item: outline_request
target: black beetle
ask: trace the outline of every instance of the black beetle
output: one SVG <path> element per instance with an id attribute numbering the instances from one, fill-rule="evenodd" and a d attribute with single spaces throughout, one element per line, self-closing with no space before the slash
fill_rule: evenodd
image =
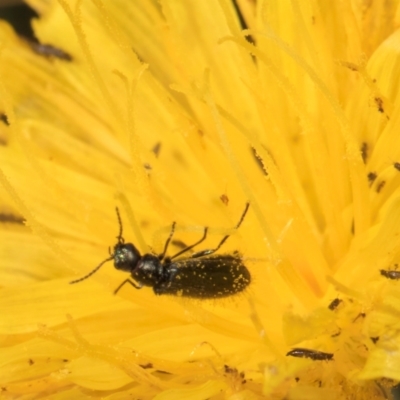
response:
<path id="1" fill-rule="evenodd" d="M 172 225 L 170 234 L 165 244 L 163 253 L 159 255 L 149 253 L 141 255 L 138 249 L 131 243 L 124 242 L 121 218 L 117 207 L 117 215 L 120 227 L 117 243 L 109 257 L 101 263 L 87 275 L 69 283 L 73 284 L 83 281 L 95 273 L 106 262 L 114 260 L 114 268 L 130 273 L 132 277 L 123 281 L 114 292 L 115 295 L 127 282 L 137 289 L 150 285 L 156 295 L 168 294 L 201 299 L 212 299 L 230 296 L 242 291 L 252 282 L 250 273 L 242 261 L 240 254 L 236 252 L 225 254 L 215 254 L 231 235 L 226 235 L 214 249 L 200 251 L 193 254 L 189 257 L 179 257 L 204 241 L 207 236 L 208 228 L 205 228 L 202 238 L 194 244 L 187 247 L 171 257 L 166 256 L 169 244 L 173 236 L 175 228 L 175 221 Z M 239 228 L 249 208 L 248 202 L 235 229 Z"/>

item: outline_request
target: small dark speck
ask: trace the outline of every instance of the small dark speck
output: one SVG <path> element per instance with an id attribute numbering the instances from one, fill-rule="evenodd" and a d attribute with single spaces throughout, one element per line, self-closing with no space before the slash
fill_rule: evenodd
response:
<path id="1" fill-rule="evenodd" d="M 161 148 L 161 142 L 157 142 L 154 146 L 152 150 L 152 151 L 156 157 L 157 158 L 158 158 Z"/>
<path id="2" fill-rule="evenodd" d="M 33 365 L 34 363 L 35 362 L 31 359 L 28 360 L 29 365 Z"/>
<path id="3" fill-rule="evenodd" d="M 171 375 L 171 373 L 166 371 L 160 370 L 156 370 L 157 374 L 158 373 L 164 374 Z"/>
<path id="4" fill-rule="evenodd" d="M 383 99 L 379 97 L 375 97 L 374 100 L 378 108 L 378 110 L 380 113 L 384 113 L 383 100 Z"/>
<path id="5" fill-rule="evenodd" d="M 377 174 L 374 172 L 369 172 L 367 176 L 368 178 L 368 182 L 369 180 L 370 185 L 374 182 L 377 177 Z"/>
<path id="6" fill-rule="evenodd" d="M 7 390 L 7 388 L 5 387 L 1 387 L 1 391 L 4 392 L 8 391 Z"/>
<path id="7" fill-rule="evenodd" d="M 341 64 L 345 67 L 349 68 L 351 71 L 355 71 L 355 72 L 359 71 L 359 67 L 355 64 L 348 62 L 342 62 Z"/>
<path id="8" fill-rule="evenodd" d="M 153 364 L 152 363 L 149 363 L 145 364 L 140 364 L 140 367 L 144 369 L 148 369 L 153 368 Z"/>
<path id="9" fill-rule="evenodd" d="M 399 162 L 395 162 L 393 165 L 395 169 L 398 169 L 396 170 L 400 171 L 400 163 Z"/>
<path id="10" fill-rule="evenodd" d="M 341 299 L 337 298 L 335 299 L 329 304 L 328 308 L 333 311 L 334 310 L 337 308 L 342 301 Z"/>
<path id="11" fill-rule="evenodd" d="M 228 365 L 224 365 L 225 374 L 226 373 L 230 373 L 237 372 L 237 370 L 236 369 L 231 367 Z"/>
<path id="12" fill-rule="evenodd" d="M 375 344 L 379 341 L 380 337 L 378 336 L 376 337 L 370 337 L 371 341 Z"/>
<path id="13" fill-rule="evenodd" d="M 240 25 L 242 30 L 248 29 L 248 26 L 245 20 L 240 8 L 237 3 L 237 0 L 234 0 L 232 3 L 234 7 L 237 14 Z M 249 34 L 245 36 L 245 38 L 249 43 L 254 44 L 255 44 L 255 39 Z"/>
<path id="14" fill-rule="evenodd" d="M 176 239 L 175 239 L 171 241 L 171 244 L 179 248 L 184 249 L 188 247 L 183 241 Z"/>
<path id="15" fill-rule="evenodd" d="M 25 220 L 23 217 L 17 215 L 11 214 L 0 213 L 0 223 L 4 223 L 21 224 L 23 225 Z"/>
<path id="16" fill-rule="evenodd" d="M 380 192 L 385 185 L 386 183 L 386 181 L 382 181 L 378 183 L 376 187 L 376 192 L 379 193 L 380 193 Z"/>
<path id="17" fill-rule="evenodd" d="M 355 322 L 360 318 L 365 318 L 366 314 L 364 313 L 359 313 L 357 317 L 353 320 L 353 324 Z"/>
<path id="18" fill-rule="evenodd" d="M 133 52 L 135 53 L 138 59 L 141 63 L 146 63 L 146 61 L 143 56 L 139 53 L 138 49 L 134 47 L 132 47 Z"/>
<path id="19" fill-rule="evenodd" d="M 361 153 L 364 164 L 366 164 L 366 163 L 368 159 L 368 144 L 365 142 L 363 142 L 361 146 Z"/>
<path id="20" fill-rule="evenodd" d="M 173 155 L 176 161 L 177 161 L 184 166 L 186 166 L 186 163 L 184 158 L 182 154 L 178 151 L 173 151 Z"/>
<path id="21" fill-rule="evenodd" d="M 3 113 L 0 113 L 0 119 L 4 124 L 8 126 L 10 125 L 7 115 Z"/>
<path id="22" fill-rule="evenodd" d="M 224 365 L 224 370 L 225 374 L 232 374 L 236 379 L 236 377 L 240 378 L 242 384 L 244 384 L 246 383 L 245 374 L 244 372 L 240 372 L 235 368 L 228 365 Z"/>
<path id="23" fill-rule="evenodd" d="M 380 274 L 388 279 L 395 280 L 399 280 L 400 278 L 400 271 L 394 270 L 382 270 L 384 269 L 380 270 Z M 397 268 L 397 264 L 395 264 L 396 269 Z"/>
<path id="24" fill-rule="evenodd" d="M 70 361 L 68 359 L 65 359 L 61 360 L 65 363 Z"/>
<path id="25" fill-rule="evenodd" d="M 288 356 L 303 358 L 307 358 L 311 359 L 315 361 L 332 361 L 334 356 L 332 353 L 327 353 L 319 351 L 309 349 L 301 348 L 294 348 L 285 355 Z"/>
<path id="26" fill-rule="evenodd" d="M 227 195 L 226 194 L 222 194 L 220 197 L 220 201 L 221 200 L 223 204 L 227 206 L 229 202 L 229 199 Z"/>
<path id="27" fill-rule="evenodd" d="M 300 381 L 300 378 L 299 377 L 295 377 L 295 381 L 298 382 Z"/>
<path id="28" fill-rule="evenodd" d="M 152 170 L 152 168 L 150 164 L 146 163 L 144 164 L 143 165 L 146 170 Z"/>
<path id="29" fill-rule="evenodd" d="M 268 175 L 268 171 L 266 170 L 261 158 L 257 153 L 255 149 L 253 148 L 251 148 L 252 154 L 254 159 L 259 167 L 265 175 Z"/>
<path id="30" fill-rule="evenodd" d="M 54 46 L 50 44 L 44 44 L 32 42 L 29 42 L 29 44 L 32 49 L 36 54 L 49 58 L 56 58 L 64 61 L 68 61 L 69 62 L 73 60 L 72 56 L 63 50 Z"/>
<path id="31" fill-rule="evenodd" d="M 331 335 L 332 338 L 337 337 L 341 334 L 341 333 L 340 329 L 337 333 Z"/>

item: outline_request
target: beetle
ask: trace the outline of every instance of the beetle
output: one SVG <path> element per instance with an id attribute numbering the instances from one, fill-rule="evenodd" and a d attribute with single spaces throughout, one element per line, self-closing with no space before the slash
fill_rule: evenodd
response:
<path id="1" fill-rule="evenodd" d="M 201 299 L 213 299 L 227 297 L 243 291 L 251 283 L 251 276 L 249 271 L 243 263 L 240 253 L 236 251 L 232 253 L 222 254 L 216 253 L 231 235 L 225 235 L 214 249 L 202 250 L 187 257 L 183 255 L 206 240 L 208 228 L 204 227 L 204 233 L 200 240 L 180 251 L 171 257 L 166 256 L 169 245 L 174 234 L 176 224 L 174 221 L 169 235 L 166 241 L 163 252 L 159 255 L 148 253 L 142 255 L 133 243 L 125 243 L 123 236 L 123 229 L 122 222 L 118 208 L 116 209 L 120 230 L 113 251 L 107 259 L 102 262 L 93 270 L 89 274 L 70 283 L 75 284 L 88 278 L 96 272 L 106 263 L 113 260 L 116 269 L 130 273 L 131 277 L 124 280 L 113 293 L 117 294 L 126 283 L 139 290 L 144 286 L 152 287 L 155 295 L 173 295 Z M 249 208 L 249 203 L 248 202 L 235 229 L 239 228 L 242 223 Z"/>
<path id="2" fill-rule="evenodd" d="M 333 360 L 333 354 L 331 353 L 327 353 L 315 350 L 308 349 L 302 348 L 294 348 L 286 354 L 286 356 L 290 356 L 302 358 L 309 358 L 315 361 L 321 361 L 325 360 L 328 361 Z"/>

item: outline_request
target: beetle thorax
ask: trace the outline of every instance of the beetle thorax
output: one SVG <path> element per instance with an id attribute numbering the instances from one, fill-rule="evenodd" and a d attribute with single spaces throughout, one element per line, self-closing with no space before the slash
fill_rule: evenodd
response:
<path id="1" fill-rule="evenodd" d="M 136 268 L 132 272 L 132 276 L 137 282 L 142 284 L 146 286 L 153 286 L 161 280 L 163 276 L 163 266 L 158 257 L 154 255 L 150 254 L 145 254 L 137 264 Z"/>

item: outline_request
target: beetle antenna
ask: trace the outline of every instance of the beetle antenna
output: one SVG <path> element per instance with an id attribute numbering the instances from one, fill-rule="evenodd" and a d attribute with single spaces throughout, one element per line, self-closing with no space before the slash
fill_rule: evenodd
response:
<path id="1" fill-rule="evenodd" d="M 165 244 L 163 252 L 159 257 L 160 260 L 162 260 L 164 259 L 170 242 L 172 238 L 175 231 L 176 222 L 173 222 L 172 225 L 170 233 L 168 238 Z"/>
<path id="2" fill-rule="evenodd" d="M 238 229 L 241 225 L 246 215 L 249 208 L 250 204 L 248 201 L 245 206 L 245 208 L 239 221 L 235 228 L 236 229 Z"/>
<path id="3" fill-rule="evenodd" d="M 74 284 L 82 281 L 85 280 L 91 276 L 101 268 L 105 263 L 114 259 L 114 254 L 111 253 L 111 249 L 109 247 L 109 251 L 110 257 L 101 262 L 98 266 L 85 276 L 76 280 L 71 281 L 70 284 Z M 118 244 L 122 244 L 124 243 L 123 234 L 123 228 L 122 221 L 118 207 L 116 207 L 116 212 L 119 225 L 120 228 L 118 236 L 117 235 Z"/>
<path id="4" fill-rule="evenodd" d="M 197 258 L 200 254 L 205 255 L 209 255 L 213 253 L 217 252 L 230 236 L 231 235 L 226 235 L 220 242 L 216 248 L 212 250 L 208 251 L 205 251 L 197 253 L 196 252 Z M 235 227 L 235 230 L 237 230 L 241 225 L 246 215 L 250 205 L 249 201 L 247 204 L 246 202 L 245 208 L 243 212 L 239 221 Z"/>
<path id="5" fill-rule="evenodd" d="M 106 259 L 98 265 L 98 266 L 85 276 L 76 280 L 71 281 L 70 284 L 74 284 L 82 281 L 85 280 L 91 276 L 101 268 L 106 262 L 111 261 L 114 257 L 114 255 L 111 255 L 110 257 Z"/>
<path id="6" fill-rule="evenodd" d="M 120 244 L 124 243 L 123 232 L 123 226 L 122 221 L 118 207 L 116 207 L 116 212 L 119 225 L 120 229 L 118 236 L 117 235 L 118 243 Z"/>

